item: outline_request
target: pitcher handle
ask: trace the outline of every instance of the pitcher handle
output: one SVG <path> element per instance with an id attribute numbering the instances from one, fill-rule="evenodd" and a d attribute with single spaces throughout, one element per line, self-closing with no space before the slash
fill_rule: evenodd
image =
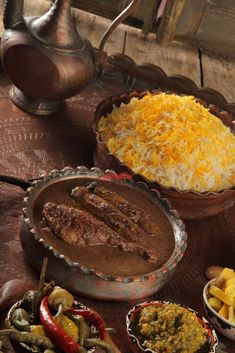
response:
<path id="1" fill-rule="evenodd" d="M 135 8 L 139 5 L 140 1 L 141 0 L 132 0 L 129 4 L 118 16 L 111 24 L 102 37 L 99 48 L 99 51 L 103 51 L 104 47 L 105 44 L 108 38 L 111 34 L 121 22 L 123 22 Z"/>
<path id="2" fill-rule="evenodd" d="M 18 186 L 23 190 L 25 190 L 25 191 L 32 185 L 31 181 L 28 181 L 17 177 L 6 175 L 0 174 L 0 182 L 2 182 L 13 185 Z"/>

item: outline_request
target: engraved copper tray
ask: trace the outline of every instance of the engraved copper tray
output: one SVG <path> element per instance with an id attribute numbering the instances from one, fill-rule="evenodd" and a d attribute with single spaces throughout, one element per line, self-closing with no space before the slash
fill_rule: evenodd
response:
<path id="1" fill-rule="evenodd" d="M 153 65 L 147 65 L 137 66 L 130 58 L 120 54 L 109 57 L 110 67 L 103 72 L 102 78 L 93 83 L 79 95 L 68 100 L 66 107 L 61 113 L 47 117 L 38 117 L 25 113 L 13 105 L 8 96 L 10 84 L 4 75 L 0 73 L 0 173 L 13 175 L 26 179 L 33 179 L 54 169 L 61 169 L 66 166 L 85 165 L 91 168 L 95 139 L 92 131 L 93 121 L 93 113 L 98 103 L 105 97 L 131 89 L 151 89 L 162 88 L 195 95 L 235 115 L 235 104 L 228 104 L 221 94 L 211 89 L 199 89 L 194 82 L 181 76 L 168 77 L 161 69 Z M 210 265 L 221 265 L 235 268 L 235 205 L 218 216 L 204 220 L 186 222 L 186 229 L 188 233 L 188 247 L 184 257 L 178 267 L 172 280 L 159 292 L 154 296 L 147 299 L 173 299 L 206 315 L 203 308 L 202 290 L 206 282 L 204 271 Z M 38 281 L 38 274 L 29 264 L 25 258 L 18 236 L 22 204 L 24 192 L 17 187 L 0 183 L 0 285 L 13 278 L 24 278 L 31 282 L 35 285 Z M 118 333 L 112 335 L 115 342 L 123 353 L 130 352 L 125 327 L 125 317 L 127 312 L 135 303 L 117 303 L 97 301 L 85 298 L 78 298 L 84 304 L 95 309 L 102 314 L 108 325 L 114 327 Z M 234 353 L 234 342 L 219 335 L 220 344 L 218 352 Z M 1 315 L 2 321 L 5 315 Z M 12 352 L 10 347 L 8 353 Z"/>

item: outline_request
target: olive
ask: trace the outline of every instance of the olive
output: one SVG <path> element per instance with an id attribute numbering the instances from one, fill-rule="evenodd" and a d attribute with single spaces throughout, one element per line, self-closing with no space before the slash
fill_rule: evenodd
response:
<path id="1" fill-rule="evenodd" d="M 213 278 L 219 277 L 219 276 L 223 269 L 223 267 L 219 266 L 211 266 L 206 269 L 205 274 L 208 280 L 215 279 Z"/>

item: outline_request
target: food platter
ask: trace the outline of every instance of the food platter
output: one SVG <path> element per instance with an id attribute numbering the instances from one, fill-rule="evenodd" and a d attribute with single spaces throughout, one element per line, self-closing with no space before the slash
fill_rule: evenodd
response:
<path id="1" fill-rule="evenodd" d="M 179 77 L 168 77 L 161 69 L 151 65 L 141 66 L 136 66 L 134 62 L 124 56 L 118 55 L 111 58 L 114 65 L 114 70 L 104 72 L 102 81 L 95 83 L 86 89 L 78 96 L 74 97 L 68 101 L 66 108 L 61 114 L 49 117 L 38 118 L 22 112 L 11 103 L 8 97 L 9 83 L 6 78 L 2 76 L 5 85 L 1 87 L 0 105 L 2 114 L 0 119 L 1 169 L 1 174 L 8 174 L 27 179 L 37 178 L 53 169 L 61 169 L 68 165 L 75 167 L 82 164 L 92 168 L 95 139 L 92 131 L 94 110 L 100 101 L 111 94 L 119 93 L 131 88 L 138 89 L 153 89 L 161 87 L 199 96 L 224 109 L 234 115 L 234 104 L 228 104 L 221 94 L 210 89 L 199 89 L 190 79 Z M 234 268 L 235 228 L 234 220 L 235 214 L 234 206 L 215 217 L 195 222 L 191 221 L 186 222 L 186 229 L 189 237 L 188 248 L 171 281 L 156 295 L 152 299 L 173 300 L 192 308 L 205 316 L 203 307 L 202 290 L 207 281 L 204 272 L 208 266 L 217 264 Z M 38 273 L 29 264 L 21 247 L 18 235 L 24 192 L 17 187 L 1 183 L 0 193 L 1 205 L 0 223 L 1 227 L 1 245 L 0 249 L 1 277 L 1 285 L 10 279 L 23 277 L 35 286 L 38 280 Z M 83 297 L 79 297 L 79 301 L 101 313 L 108 325 L 114 327 L 118 333 L 111 336 L 122 353 L 130 352 L 126 335 L 125 324 L 125 317 L 127 313 L 135 303 L 126 302 L 121 304 L 90 299 Z M 233 353 L 234 342 L 219 335 L 219 346 L 220 352 Z M 127 80 L 126 72 L 129 72 Z M 115 85 L 109 84 L 115 81 Z"/>
<path id="2" fill-rule="evenodd" d="M 48 278 L 80 295 L 102 300 L 123 301 L 138 299 L 151 295 L 161 288 L 169 279 L 185 252 L 187 241 L 187 236 L 182 222 L 175 214 L 167 202 L 158 195 L 130 180 L 119 180 L 117 173 L 109 171 L 103 172 L 97 168 L 87 168 L 80 166 L 74 169 L 70 167 L 65 168 L 61 171 L 54 170 L 44 177 L 35 180 L 26 192 L 23 204 L 23 219 L 21 223 L 20 234 L 22 248 L 33 266 L 40 270 L 43 258 L 48 257 L 47 276 Z M 110 239 L 112 245 L 101 242 L 99 237 L 98 246 L 94 237 L 102 232 L 101 239 L 112 230 L 103 223 L 111 218 L 116 210 L 111 203 L 106 201 L 107 208 L 105 214 L 104 205 L 106 200 L 89 191 L 85 185 L 95 187 L 111 194 L 111 198 L 125 196 L 125 203 L 134 212 L 134 205 L 138 205 L 138 210 L 144 207 L 145 213 L 141 211 L 142 219 L 146 215 L 145 221 L 156 235 L 152 236 L 134 223 L 122 213 L 117 212 L 113 222 L 120 222 L 124 226 L 126 221 L 133 235 L 135 231 L 139 238 L 143 236 L 142 247 L 138 248 L 138 243 L 125 242 L 125 238 L 118 235 L 125 232 L 123 226 L 120 233 L 115 232 L 113 236 L 119 243 L 113 243 L 114 239 Z M 47 215 L 56 227 L 62 228 L 64 223 L 60 222 L 61 217 L 65 223 L 67 218 L 69 226 L 84 217 L 85 222 L 92 225 L 85 227 L 85 240 L 87 244 L 78 245 L 76 241 L 70 243 L 71 237 L 61 238 L 55 237 L 53 229 L 45 221 Z M 79 203 L 71 196 L 72 189 L 80 201 L 79 192 L 85 193 L 86 200 L 96 200 L 99 214 L 97 218 L 77 207 Z M 153 251 L 152 244 L 156 249 L 153 262 L 144 259 L 146 250 L 151 255 Z M 89 247 L 89 234 L 91 239 L 93 245 Z M 104 214 L 102 224 L 99 217 Z M 97 227 L 96 232 L 92 232 L 93 227 Z M 72 233 L 77 231 L 71 226 Z M 88 203 L 91 208 L 95 203 Z M 59 211 L 59 217 L 54 218 Z M 143 254 L 141 249 L 145 249 Z"/>
<path id="3" fill-rule="evenodd" d="M 214 216 L 222 211 L 222 210 L 232 206 L 235 201 L 235 191 L 234 187 L 218 192 L 211 192 L 205 191 L 200 193 L 192 190 L 182 189 L 175 187 L 161 185 L 153 179 L 151 181 L 140 173 L 134 173 L 126 163 L 120 161 L 115 154 L 111 153 L 103 139 L 98 127 L 103 115 L 107 122 L 113 111 L 117 112 L 120 106 L 123 112 L 124 105 L 128 106 L 132 100 L 136 99 L 141 100 L 148 95 L 155 97 L 159 94 L 161 95 L 161 91 L 156 90 L 154 91 L 138 91 L 127 92 L 122 94 L 109 97 L 101 102 L 98 106 L 95 113 L 95 123 L 94 130 L 96 134 L 96 139 L 97 143 L 94 155 L 94 164 L 102 169 L 111 168 L 117 171 L 125 171 L 133 175 L 133 180 L 142 180 L 152 188 L 158 190 L 166 198 L 170 201 L 172 207 L 176 209 L 180 217 L 185 220 L 195 220 Z M 230 128 L 233 132 L 233 116 L 224 111 L 220 111 L 219 107 L 208 103 L 200 99 L 196 100 L 207 109 L 222 122 L 221 128 Z M 163 93 L 164 97 L 175 96 L 174 92 Z M 218 135 L 214 142 L 211 142 L 210 145 L 219 145 Z M 184 135 L 184 139 L 188 139 L 182 130 L 177 141 Z M 194 161 L 193 165 L 198 166 L 201 160 L 201 156 L 198 162 Z M 216 160 L 216 170 L 219 164 L 219 156 Z M 116 135 L 120 137 L 120 125 Z M 187 149 L 186 145 L 182 152 L 185 153 Z M 199 111 L 196 119 L 198 124 L 199 115 Z M 196 175 L 196 169 L 191 174 Z M 183 95 L 177 97 L 182 99 Z M 209 134 L 206 127 L 206 134 Z M 198 183 L 199 175 L 196 180 Z M 175 146 L 172 151 L 178 147 Z M 145 163 L 146 157 L 142 163 Z M 209 165 L 209 161 L 205 163 Z M 181 175 L 185 173 L 181 171 Z M 178 129 L 175 126 L 175 131 Z M 229 154 L 230 149 L 226 154 Z M 187 156 L 190 160 L 190 155 Z M 146 163 L 145 168 L 148 168 Z M 176 177 L 176 180 L 181 179 Z M 162 150 L 158 147 L 160 151 Z"/>

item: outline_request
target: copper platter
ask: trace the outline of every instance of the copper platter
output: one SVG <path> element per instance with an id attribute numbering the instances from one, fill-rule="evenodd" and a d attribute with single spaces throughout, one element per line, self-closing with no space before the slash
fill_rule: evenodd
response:
<path id="1" fill-rule="evenodd" d="M 60 171 L 54 170 L 46 176 L 34 181 L 26 192 L 23 203 L 23 218 L 21 223 L 20 236 L 22 247 L 31 264 L 40 271 L 44 257 L 48 257 L 47 278 L 55 280 L 58 284 L 79 295 L 96 299 L 118 301 L 125 301 L 139 299 L 149 296 L 157 292 L 164 284 L 168 282 L 185 252 L 187 240 L 187 236 L 184 230 L 184 225 L 175 212 L 171 208 L 166 200 L 161 199 L 157 193 L 149 191 L 146 186 L 130 181 L 104 180 L 105 174 L 97 168 L 78 167 L 74 169 L 68 167 Z M 44 204 L 49 201 L 71 205 L 70 194 L 74 187 L 94 181 L 103 186 L 124 196 L 130 203 L 139 202 L 138 206 L 143 208 L 157 220 L 159 232 L 170 242 L 173 236 L 172 253 L 162 266 L 155 270 L 138 274 L 109 274 L 109 262 L 105 263 L 104 268 L 89 267 L 89 259 L 84 259 L 80 253 L 80 260 L 77 260 L 77 252 L 84 252 L 83 248 L 77 249 L 60 242 L 53 236 L 44 233 L 41 225 L 42 219 L 42 209 Z M 92 251 L 86 256 L 99 256 Z M 110 260 L 110 262 L 115 261 L 115 252 Z M 131 262 L 130 253 L 127 257 L 127 262 Z M 101 266 L 100 262 L 95 266 Z M 123 258 L 122 264 L 126 262 Z"/>
<path id="2" fill-rule="evenodd" d="M 208 88 L 199 89 L 193 81 L 181 76 L 168 76 L 158 67 L 149 64 L 137 66 L 130 57 L 119 54 L 109 58 L 110 68 L 103 72 L 102 79 L 87 88 L 79 95 L 68 100 L 66 107 L 62 113 L 53 116 L 40 118 L 25 113 L 17 108 L 10 102 L 8 94 L 10 84 L 5 76 L 1 73 L 0 100 L 1 115 L 0 120 L 0 173 L 13 175 L 26 179 L 33 179 L 54 169 L 63 169 L 67 164 L 75 168 L 78 164 L 93 167 L 93 154 L 95 143 L 95 138 L 92 129 L 94 121 L 94 111 L 101 100 L 113 94 L 118 94 L 131 90 L 168 89 L 182 93 L 191 94 L 203 99 L 234 115 L 235 111 L 235 104 L 229 104 L 220 93 Z M 205 269 L 211 265 L 220 265 L 235 268 L 234 252 L 235 246 L 235 205 L 216 216 L 203 220 L 185 222 L 188 239 L 188 245 L 185 255 L 179 264 L 170 282 L 154 296 L 147 299 L 174 300 L 194 309 L 205 316 L 205 312 L 203 308 L 202 290 L 207 281 L 204 275 Z M 18 235 L 24 192 L 17 187 L 1 183 L 0 188 L 0 225 L 1 244 L 0 249 L 0 262 L 1 272 L 0 285 L 13 278 L 24 278 L 35 286 L 38 282 L 38 274 L 25 259 Z M 122 353 L 130 353 L 125 326 L 125 318 L 127 313 L 135 303 L 116 303 L 96 300 L 80 297 L 79 301 L 101 313 L 108 325 L 116 328 L 117 334 L 113 335 L 113 339 Z M 219 335 L 219 353 L 234 353 L 234 342 Z M 10 347 L 7 353 L 13 353 Z M 5 315 L 1 315 L 2 322 Z"/>

